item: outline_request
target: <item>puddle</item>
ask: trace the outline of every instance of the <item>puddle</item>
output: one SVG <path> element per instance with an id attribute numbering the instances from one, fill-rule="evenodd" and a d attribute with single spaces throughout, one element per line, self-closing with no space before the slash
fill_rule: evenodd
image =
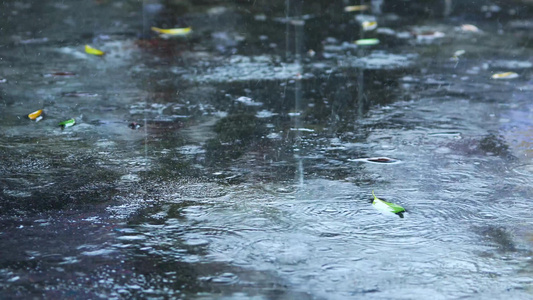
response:
<path id="1" fill-rule="evenodd" d="M 372 1 L 364 8 L 349 8 L 329 2 L 276 1 L 197 3 L 193 1 L 43 1 L 28 3 L 2 2 L 0 62 L 0 212 L 0 298 L 125 298 L 230 299 L 380 299 L 531 298 L 532 191 L 531 51 L 528 19 L 533 7 L 524 1 L 494 4 L 484 0 L 475 3 L 406 1 L 401 7 L 391 1 Z M 404 218 L 381 214 L 371 205 L 373 190 L 381 199 L 406 207 Z M 153 26 L 167 29 L 191 26 L 193 32 L 186 37 L 163 39 L 149 29 Z M 89 55 L 83 50 L 86 43 L 107 53 L 102 57 Z M 42 108 L 45 118 L 35 123 L 27 115 Z M 61 130 L 59 122 L 74 118 L 76 125 Z"/>

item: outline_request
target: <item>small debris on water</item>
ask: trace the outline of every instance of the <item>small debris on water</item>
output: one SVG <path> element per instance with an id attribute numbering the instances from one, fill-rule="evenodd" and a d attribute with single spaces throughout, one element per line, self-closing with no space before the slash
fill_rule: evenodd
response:
<path id="1" fill-rule="evenodd" d="M 141 128 L 143 125 L 136 122 L 132 122 L 127 126 L 130 128 L 134 130 Z"/>
<path id="2" fill-rule="evenodd" d="M 365 11 L 369 9 L 369 6 L 367 5 L 355 5 L 351 6 L 348 6 L 344 7 L 344 11 L 347 12 L 352 12 Z"/>
<path id="3" fill-rule="evenodd" d="M 76 75 L 75 73 L 67 71 L 59 71 L 55 72 L 49 73 L 42 75 L 45 77 L 72 77 Z"/>
<path id="4" fill-rule="evenodd" d="M 505 72 L 501 73 L 497 73 L 492 75 L 491 78 L 494 79 L 513 79 L 519 77 L 519 76 L 517 73 L 513 72 Z"/>
<path id="5" fill-rule="evenodd" d="M 462 25 L 461 26 L 461 30 L 464 31 L 469 32 L 473 32 L 475 33 L 480 32 L 479 28 L 474 25 L 468 24 L 464 24 Z"/>
<path id="6" fill-rule="evenodd" d="M 348 159 L 348 161 L 357 162 L 380 163 L 378 164 L 396 164 L 400 162 L 399 160 L 391 158 L 385 157 L 372 157 L 370 158 L 362 158 L 352 159 Z"/>

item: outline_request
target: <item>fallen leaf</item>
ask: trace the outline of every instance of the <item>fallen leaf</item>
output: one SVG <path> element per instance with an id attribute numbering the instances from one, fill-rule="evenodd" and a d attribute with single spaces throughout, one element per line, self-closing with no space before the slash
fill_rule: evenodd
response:
<path id="1" fill-rule="evenodd" d="M 494 79 L 513 79 L 519 77 L 519 76 L 517 73 L 513 72 L 505 72 L 501 73 L 497 73 L 492 75 L 491 78 Z"/>
<path id="2" fill-rule="evenodd" d="M 365 11 L 369 9 L 369 6 L 367 5 L 354 5 L 352 6 L 348 6 L 344 7 L 344 11 L 347 12 Z"/>
<path id="3" fill-rule="evenodd" d="M 41 109 L 39 110 L 38 110 L 29 114 L 28 117 L 28 118 L 32 120 L 36 120 L 37 118 L 41 117 L 43 110 Z"/>
<path id="4" fill-rule="evenodd" d="M 370 39 L 360 39 L 355 41 L 354 43 L 357 45 L 363 46 L 367 46 L 376 45 L 380 43 L 379 39 L 372 38 Z"/>
<path id="5" fill-rule="evenodd" d="M 71 119 L 60 122 L 61 123 L 57 124 L 63 128 L 67 128 L 72 126 L 76 123 L 74 118 L 71 118 Z"/>
<path id="6" fill-rule="evenodd" d="M 402 213 L 406 211 L 405 210 L 402 206 L 382 200 L 375 196 L 374 191 L 372 191 L 372 194 L 374 198 L 372 205 L 378 210 L 382 212 L 386 212 L 390 213 L 399 214 L 400 217 L 403 217 Z"/>
<path id="7" fill-rule="evenodd" d="M 101 56 L 105 54 L 106 53 L 98 49 L 92 47 L 88 45 L 85 45 L 85 52 L 88 54 L 99 56 Z"/>

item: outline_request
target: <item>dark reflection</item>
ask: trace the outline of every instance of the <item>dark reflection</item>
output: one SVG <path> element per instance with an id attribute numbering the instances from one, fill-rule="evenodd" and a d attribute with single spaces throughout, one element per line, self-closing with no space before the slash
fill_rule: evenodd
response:
<path id="1" fill-rule="evenodd" d="M 494 226 L 490 226 L 485 228 L 478 228 L 476 229 L 483 239 L 488 242 L 495 245 L 497 251 L 502 253 L 509 252 L 513 252 L 517 251 L 516 246 L 511 234 L 505 228 Z"/>
<path id="2" fill-rule="evenodd" d="M 491 134 L 487 136 L 480 140 L 479 145 L 480 149 L 488 155 L 492 155 L 510 157 L 513 155 L 509 151 L 509 147 L 504 140 L 500 137 Z"/>
<path id="3" fill-rule="evenodd" d="M 222 119 L 214 126 L 214 131 L 217 135 L 217 137 L 207 142 L 206 149 L 207 152 L 206 157 L 209 163 L 218 163 L 227 159 L 236 159 L 243 155 L 244 153 L 252 144 L 257 145 L 261 140 L 264 129 L 257 118 L 253 115 L 241 114 L 243 115 L 232 115 Z"/>
<path id="4" fill-rule="evenodd" d="M 450 146 L 455 150 L 471 155 L 478 155 L 499 156 L 508 159 L 513 160 L 517 158 L 509 151 L 509 146 L 502 137 L 497 136 L 493 134 L 489 134 L 478 139 L 470 139 L 461 140 L 451 143 Z"/>

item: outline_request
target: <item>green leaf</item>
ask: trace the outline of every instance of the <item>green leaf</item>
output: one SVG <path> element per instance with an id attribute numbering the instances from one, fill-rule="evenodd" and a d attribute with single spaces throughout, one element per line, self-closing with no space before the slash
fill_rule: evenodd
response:
<path id="1" fill-rule="evenodd" d="M 356 45 L 363 46 L 369 46 L 376 45 L 380 43 L 379 39 L 371 38 L 369 39 L 361 39 L 357 40 L 354 42 Z"/>
<path id="2" fill-rule="evenodd" d="M 59 125 L 60 126 L 64 128 L 70 127 L 74 125 L 76 123 L 75 120 L 76 119 L 71 118 L 71 119 L 60 122 Z"/>
<path id="3" fill-rule="evenodd" d="M 402 206 L 392 203 L 384 201 L 375 196 L 374 191 L 372 191 L 372 196 L 373 194 L 374 199 L 372 203 L 376 209 L 397 214 L 400 213 L 405 212 L 405 210 Z"/>

